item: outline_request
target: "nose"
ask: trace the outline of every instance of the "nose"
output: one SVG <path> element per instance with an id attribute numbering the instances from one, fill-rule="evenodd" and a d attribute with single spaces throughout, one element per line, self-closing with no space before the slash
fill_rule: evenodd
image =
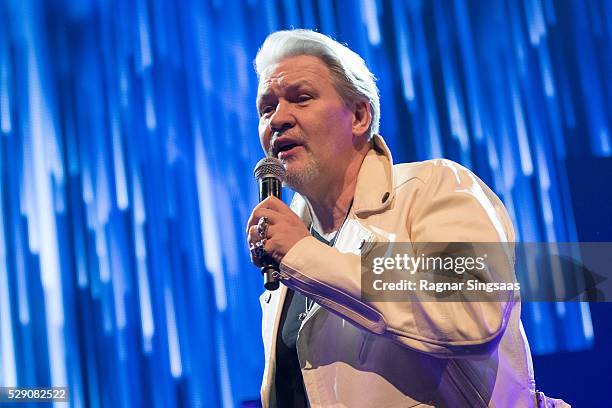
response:
<path id="1" fill-rule="evenodd" d="M 279 101 L 276 107 L 275 111 L 272 115 L 269 122 L 271 131 L 272 133 L 277 132 L 283 132 L 291 128 L 295 125 L 295 118 L 292 113 L 290 109 L 290 104 L 285 101 Z"/>

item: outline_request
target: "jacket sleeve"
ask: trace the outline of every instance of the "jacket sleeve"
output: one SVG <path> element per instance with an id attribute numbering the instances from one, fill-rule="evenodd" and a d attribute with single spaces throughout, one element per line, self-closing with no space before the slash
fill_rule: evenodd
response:
<path id="1" fill-rule="evenodd" d="M 362 262 L 360 255 L 352 253 L 342 253 L 321 243 L 311 236 L 301 239 L 286 255 L 280 266 L 281 280 L 288 286 L 305 294 L 330 311 L 373 333 L 391 338 L 402 346 L 441 357 L 452 357 L 486 355 L 495 348 L 507 325 L 510 314 L 518 299 L 514 295 L 500 296 L 498 301 L 460 301 L 456 302 L 422 301 L 417 293 L 406 292 L 406 296 L 415 296 L 408 301 L 362 302 L 361 284 Z M 418 254 L 426 248 L 425 242 L 508 242 L 511 246 L 514 236 L 511 223 L 501 202 L 473 173 L 455 163 L 445 160 L 435 160 L 431 165 L 427 176 L 423 178 L 405 220 L 398 220 L 398 228 L 405 228 Z M 503 281 L 496 266 L 492 265 L 478 279 L 483 282 Z"/>

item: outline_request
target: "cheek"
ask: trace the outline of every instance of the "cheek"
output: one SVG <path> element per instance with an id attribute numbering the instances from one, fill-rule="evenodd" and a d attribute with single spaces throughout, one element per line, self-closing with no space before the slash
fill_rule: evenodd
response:
<path id="1" fill-rule="evenodd" d="M 262 120 L 259 124 L 258 129 L 260 143 L 265 152 L 269 149 L 270 141 L 270 134 L 269 129 L 266 122 Z"/>
<path id="2" fill-rule="evenodd" d="M 335 139 L 333 140 L 341 139 L 352 136 L 352 116 L 348 110 L 343 108 L 336 108 L 334 109 L 329 109 L 322 112 L 318 119 L 321 127 L 321 133 L 329 136 L 334 135 L 333 138 L 328 137 L 328 139 Z"/>
<path id="3" fill-rule="evenodd" d="M 332 126 L 344 130 L 351 127 L 352 119 L 352 111 L 343 104 L 343 103 L 339 101 L 333 104 L 332 104 L 325 109 L 321 113 L 326 118 L 326 123 L 333 124 Z"/>

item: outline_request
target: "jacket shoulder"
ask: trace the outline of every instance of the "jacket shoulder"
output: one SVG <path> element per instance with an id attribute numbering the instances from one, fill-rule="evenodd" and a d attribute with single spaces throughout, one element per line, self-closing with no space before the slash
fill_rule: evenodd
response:
<path id="1" fill-rule="evenodd" d="M 443 200 L 447 202 L 454 200 L 457 204 L 461 202 L 465 204 L 467 197 L 478 208 L 482 209 L 490 219 L 500 221 L 495 224 L 498 231 L 503 231 L 505 237 L 502 241 L 514 241 L 515 235 L 511 219 L 506 208 L 501 200 L 490 187 L 485 184 L 477 175 L 467 168 L 460 164 L 448 159 L 433 159 L 420 162 L 407 163 L 394 166 L 395 184 L 396 191 L 409 180 L 416 179 L 420 180 L 421 184 L 418 188 L 421 192 L 421 197 L 417 200 L 422 208 L 428 206 L 433 202 Z"/>
<path id="2" fill-rule="evenodd" d="M 427 184 L 435 178 L 448 176 L 466 172 L 473 175 L 471 171 L 460 164 L 448 159 L 431 159 L 429 160 L 397 164 L 393 166 L 395 185 L 396 188 L 415 178 L 423 184 Z"/>

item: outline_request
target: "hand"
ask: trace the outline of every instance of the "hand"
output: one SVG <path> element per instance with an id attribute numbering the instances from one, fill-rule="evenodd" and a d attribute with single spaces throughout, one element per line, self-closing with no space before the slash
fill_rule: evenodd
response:
<path id="1" fill-rule="evenodd" d="M 284 202 L 274 196 L 270 196 L 256 206 L 253 211 L 248 221 L 246 232 L 247 232 L 247 241 L 249 248 L 257 242 L 263 240 L 257 229 L 257 225 L 261 217 L 266 217 L 268 222 L 267 234 L 264 248 L 267 254 L 280 264 L 287 252 L 300 240 L 305 237 L 310 235 L 302 221 Z M 251 250 L 251 261 L 257 266 L 261 266 L 260 259 L 255 257 Z"/>

